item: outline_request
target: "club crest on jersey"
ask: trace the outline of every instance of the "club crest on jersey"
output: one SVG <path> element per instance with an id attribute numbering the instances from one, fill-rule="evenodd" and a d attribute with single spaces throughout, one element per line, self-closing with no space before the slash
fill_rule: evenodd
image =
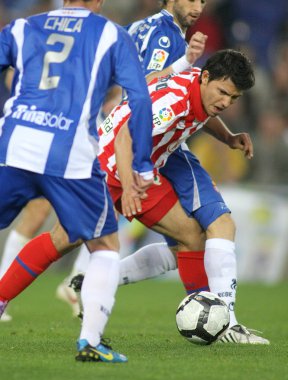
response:
<path id="1" fill-rule="evenodd" d="M 164 36 L 160 38 L 158 42 L 161 47 L 166 48 L 170 47 L 170 44 L 171 46 L 170 39 L 166 36 Z"/>
<path id="2" fill-rule="evenodd" d="M 148 66 L 148 70 L 152 70 L 151 69 L 159 71 L 162 70 L 169 55 L 165 50 L 159 49 L 154 49 L 153 52 L 151 59 Z"/>
<path id="3" fill-rule="evenodd" d="M 161 186 L 162 184 L 161 179 L 159 175 L 160 174 L 155 174 L 153 180 L 153 184 L 157 186 Z"/>

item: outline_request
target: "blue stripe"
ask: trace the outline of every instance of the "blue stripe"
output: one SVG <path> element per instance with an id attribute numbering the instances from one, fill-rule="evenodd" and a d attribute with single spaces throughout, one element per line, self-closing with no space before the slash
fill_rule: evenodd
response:
<path id="1" fill-rule="evenodd" d="M 186 290 L 187 294 L 188 295 L 189 295 L 196 292 L 204 291 L 208 291 L 208 292 L 210 291 L 208 286 L 200 288 L 187 291 Z"/>
<path id="2" fill-rule="evenodd" d="M 36 278 L 38 275 L 38 274 L 32 271 L 17 255 L 16 260 L 31 276 L 32 276 Z"/>

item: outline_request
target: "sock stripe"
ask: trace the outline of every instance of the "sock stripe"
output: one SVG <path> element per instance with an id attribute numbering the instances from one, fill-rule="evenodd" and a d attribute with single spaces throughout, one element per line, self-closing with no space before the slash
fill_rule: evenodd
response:
<path id="1" fill-rule="evenodd" d="M 35 278 L 39 275 L 38 274 L 32 271 L 17 255 L 16 260 L 22 267 L 24 269 L 32 276 Z"/>
<path id="2" fill-rule="evenodd" d="M 204 286 L 206 287 L 203 287 L 195 289 L 186 289 L 187 295 L 189 295 L 196 292 L 204 291 L 208 291 L 208 292 L 210 291 L 209 286 Z"/>

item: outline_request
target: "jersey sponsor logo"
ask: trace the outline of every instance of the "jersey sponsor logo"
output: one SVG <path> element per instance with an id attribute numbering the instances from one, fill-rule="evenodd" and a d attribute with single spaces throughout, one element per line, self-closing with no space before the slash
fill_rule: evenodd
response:
<path id="1" fill-rule="evenodd" d="M 159 112 L 159 118 L 160 118 L 162 122 L 167 122 L 171 120 L 174 115 L 174 114 L 173 110 L 169 107 L 166 107 L 162 108 Z"/>
<path id="2" fill-rule="evenodd" d="M 166 48 L 170 47 L 171 43 L 169 38 L 166 36 L 164 36 L 160 38 L 158 42 L 161 47 Z"/>
<path id="3" fill-rule="evenodd" d="M 24 105 L 18 105 L 16 110 L 12 114 L 12 118 L 29 122 L 45 127 L 56 128 L 60 130 L 68 131 L 70 127 L 74 120 L 64 117 L 62 111 L 59 115 L 51 114 L 50 112 L 46 112 L 38 110 L 34 105 L 29 108 L 28 106 Z"/>
<path id="4" fill-rule="evenodd" d="M 158 71 L 162 70 L 169 55 L 165 50 L 159 49 L 154 49 L 152 55 L 151 59 L 148 66 L 148 70 L 152 70 L 151 69 Z"/>
<path id="5" fill-rule="evenodd" d="M 104 135 L 108 135 L 113 129 L 113 118 L 109 116 L 103 121 L 103 122 L 100 126 L 101 130 L 102 130 Z"/>

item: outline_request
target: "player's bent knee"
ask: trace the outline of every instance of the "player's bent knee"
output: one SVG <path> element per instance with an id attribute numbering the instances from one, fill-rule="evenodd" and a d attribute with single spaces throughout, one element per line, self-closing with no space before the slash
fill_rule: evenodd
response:
<path id="1" fill-rule="evenodd" d="M 76 242 L 70 243 L 68 234 L 66 232 L 59 222 L 57 222 L 55 226 L 53 228 L 50 233 L 52 241 L 58 253 L 63 255 L 68 253 L 72 251 L 74 249 L 78 247 L 82 244 L 82 240 L 77 240 Z"/>
<path id="2" fill-rule="evenodd" d="M 207 233 L 207 238 L 222 238 L 230 240 L 234 240 L 235 236 L 236 228 L 235 223 L 230 214 L 227 213 L 220 216 L 212 223 L 208 226 Z"/>

